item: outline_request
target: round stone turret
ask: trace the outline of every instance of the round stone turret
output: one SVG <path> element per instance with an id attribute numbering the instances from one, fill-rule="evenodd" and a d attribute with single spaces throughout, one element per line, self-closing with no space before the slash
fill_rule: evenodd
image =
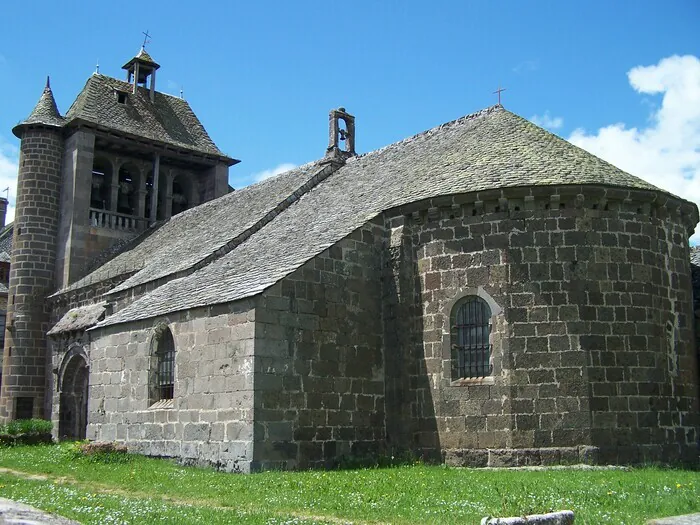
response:
<path id="1" fill-rule="evenodd" d="M 47 79 L 47 85 L 37 105 L 28 118 L 12 130 L 21 140 L 17 194 L 11 261 L 2 380 L 0 395 L 0 420 L 45 417 L 47 370 L 48 365 L 46 336 L 50 313 L 45 299 L 53 290 L 59 208 L 61 170 L 63 151 L 62 120 Z"/>

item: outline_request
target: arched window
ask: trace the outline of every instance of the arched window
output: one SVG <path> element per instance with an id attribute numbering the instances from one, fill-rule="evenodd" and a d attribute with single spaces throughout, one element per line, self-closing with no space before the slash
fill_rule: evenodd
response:
<path id="1" fill-rule="evenodd" d="M 175 360 L 175 345 L 172 333 L 167 326 L 162 325 L 158 327 L 155 335 L 157 342 L 155 357 L 156 364 L 155 377 L 154 401 L 172 400 L 174 396 Z"/>
<path id="2" fill-rule="evenodd" d="M 451 313 L 451 340 L 453 371 L 453 379 L 472 378 L 481 378 L 491 375 L 492 371 L 491 362 L 490 327 L 491 309 L 485 300 L 477 296 L 467 296 L 456 303 Z"/>

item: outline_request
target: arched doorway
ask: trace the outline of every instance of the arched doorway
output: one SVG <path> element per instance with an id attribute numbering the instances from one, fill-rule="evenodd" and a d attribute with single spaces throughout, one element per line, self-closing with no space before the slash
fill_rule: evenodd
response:
<path id="1" fill-rule="evenodd" d="M 88 386 L 89 370 L 86 358 L 81 349 L 75 349 L 68 352 L 63 362 L 60 386 L 59 433 L 59 439 L 84 439 L 86 435 L 88 399 Z"/>

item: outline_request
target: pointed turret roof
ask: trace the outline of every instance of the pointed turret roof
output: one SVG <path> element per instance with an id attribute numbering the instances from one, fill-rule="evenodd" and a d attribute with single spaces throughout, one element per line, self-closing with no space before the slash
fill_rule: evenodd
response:
<path id="1" fill-rule="evenodd" d="M 19 138 L 22 128 L 29 125 L 40 125 L 56 127 L 61 127 L 66 123 L 61 116 L 59 111 L 50 86 L 50 78 L 47 76 L 46 86 L 38 102 L 29 116 L 23 121 L 13 128 L 13 134 Z"/>
<path id="2" fill-rule="evenodd" d="M 140 50 L 136 56 L 131 59 L 125 64 L 121 68 L 127 70 L 132 69 L 132 65 L 136 62 L 150 66 L 150 68 L 156 70 L 160 68 L 160 65 L 154 61 L 152 57 L 147 52 L 143 46 Z"/>

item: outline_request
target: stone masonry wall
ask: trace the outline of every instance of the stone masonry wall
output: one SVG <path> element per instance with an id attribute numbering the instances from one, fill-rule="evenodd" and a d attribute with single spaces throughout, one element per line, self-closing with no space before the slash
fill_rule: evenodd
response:
<path id="1" fill-rule="evenodd" d="M 57 130 L 29 129 L 23 131 L 21 145 L 15 223 L 13 233 L 13 246 L 8 295 L 9 301 L 6 323 L 7 327 L 3 362 L 2 385 L 0 396 L 0 420 L 33 417 L 44 418 L 49 408 L 46 397 L 47 367 L 47 344 L 45 335 L 49 328 L 49 309 L 44 298 L 53 290 L 57 232 L 59 216 L 60 173 L 63 150 L 63 139 Z"/>
<path id="2" fill-rule="evenodd" d="M 319 255 L 263 293 L 256 311 L 255 366 L 255 468 L 304 468 L 329 466 L 344 457 L 362 457 L 383 451 L 385 434 L 384 379 L 384 360 L 382 344 L 380 296 L 381 284 L 381 246 L 384 229 L 377 223 L 368 223 Z"/>
<path id="3" fill-rule="evenodd" d="M 89 354 L 90 366 L 87 438 L 96 440 L 125 442 L 132 451 L 148 455 L 178 458 L 185 462 L 214 465 L 230 471 L 250 472 L 253 455 L 253 386 L 255 318 L 254 301 L 243 301 L 172 314 L 167 318 L 114 326 L 92 332 Z M 175 343 L 175 387 L 173 408 L 153 408 L 149 389 L 154 368 L 152 357 L 154 327 L 165 322 L 172 331 Z"/>
<path id="4" fill-rule="evenodd" d="M 589 225 L 594 232 L 603 231 L 600 235 L 588 233 L 586 246 L 576 249 L 589 257 L 580 256 L 584 276 L 568 295 L 587 290 L 588 305 L 579 308 L 580 320 L 594 327 L 615 319 L 608 334 L 598 330 L 579 336 L 579 345 L 588 355 L 589 379 L 591 386 L 592 442 L 600 448 L 599 461 L 606 463 L 633 463 L 653 461 L 697 463 L 697 433 L 700 422 L 698 411 L 698 381 L 696 356 L 692 350 L 693 328 L 692 297 L 689 269 L 688 235 L 685 227 L 672 221 L 645 221 L 631 213 L 622 213 L 617 217 L 593 217 Z"/>
<path id="5" fill-rule="evenodd" d="M 572 186 L 557 188 L 514 189 L 448 197 L 404 207 L 386 218 L 396 244 L 410 247 L 395 253 L 394 281 L 407 283 L 396 304 L 405 311 L 419 309 L 423 313 L 417 321 L 409 316 L 399 328 L 412 335 L 403 336 L 403 347 L 387 347 L 386 352 L 417 353 L 418 368 L 400 363 L 393 375 L 411 388 L 406 396 L 414 420 L 403 440 L 425 455 L 442 454 L 449 464 L 484 466 L 570 462 L 623 462 L 693 460 L 698 422 L 697 369 L 692 341 L 690 283 L 687 242 L 689 226 L 697 212 L 664 195 L 599 187 Z M 498 314 L 492 317 L 492 375 L 482 379 L 455 380 L 451 375 L 450 311 L 456 300 L 465 295 L 479 295 L 487 299 Z M 418 289 L 410 287 L 410 278 L 395 269 L 413 267 L 417 269 Z"/>
<path id="6" fill-rule="evenodd" d="M 80 129 L 66 139 L 61 178 L 61 211 L 58 235 L 56 269 L 56 281 L 54 290 L 63 288 L 78 278 L 86 262 L 94 253 L 87 253 L 85 233 L 89 225 L 89 209 L 94 156 L 95 134 L 88 130 Z"/>

